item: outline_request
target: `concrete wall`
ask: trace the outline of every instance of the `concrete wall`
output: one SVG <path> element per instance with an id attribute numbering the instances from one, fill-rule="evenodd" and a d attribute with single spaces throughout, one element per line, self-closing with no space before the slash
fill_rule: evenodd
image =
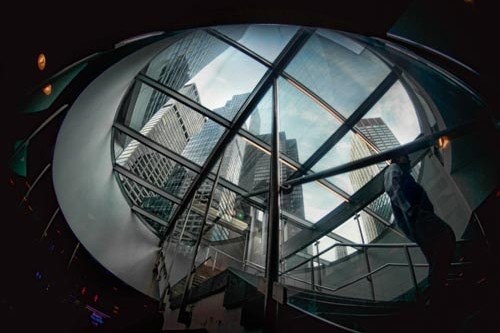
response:
<path id="1" fill-rule="evenodd" d="M 146 47 L 121 60 L 96 78 L 71 105 L 62 125 L 56 141 L 53 164 L 54 187 L 60 207 L 69 225 L 81 243 L 97 261 L 122 280 L 138 290 L 153 297 L 157 297 L 152 274 L 153 264 L 156 258 L 159 240 L 132 212 L 113 174 L 111 150 L 112 142 L 112 125 L 121 101 L 136 75 L 154 55 L 172 43 L 177 37 L 170 37 Z"/>
<path id="2" fill-rule="evenodd" d="M 225 309 L 223 305 L 224 296 L 224 292 L 222 292 L 217 294 L 207 297 L 191 305 L 190 305 L 192 313 L 192 321 L 189 329 L 205 329 L 209 332 L 226 333 L 231 333 L 248 332 L 240 325 L 241 307 L 233 309 Z M 164 325 L 163 330 L 181 330 L 186 328 L 185 325 L 177 322 L 179 311 L 179 309 L 171 310 L 167 307 L 165 314 Z"/>

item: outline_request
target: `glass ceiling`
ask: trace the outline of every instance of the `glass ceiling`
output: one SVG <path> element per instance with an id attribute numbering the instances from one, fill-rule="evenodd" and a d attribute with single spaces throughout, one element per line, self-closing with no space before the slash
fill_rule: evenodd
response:
<path id="1" fill-rule="evenodd" d="M 281 182 L 351 162 L 414 140 L 422 132 L 415 109 L 405 88 L 390 66 L 361 42 L 337 31 L 278 25 L 233 25 L 185 31 L 185 36 L 156 56 L 136 78 L 122 104 L 115 126 L 115 169 L 133 209 L 162 240 L 169 234 L 187 238 L 198 233 L 206 211 L 208 227 L 204 229 L 204 239 L 209 242 L 219 242 L 240 237 L 262 223 L 267 209 L 267 198 L 270 178 L 271 128 L 273 109 L 279 114 L 279 130 L 280 176 Z M 343 204 L 381 171 L 386 164 L 381 163 L 294 187 L 281 195 L 281 213 L 293 226 L 282 241 L 300 236 L 302 230 L 309 230 Z M 383 195 L 366 207 L 359 218 L 364 234 L 362 238 L 352 215 L 334 223 L 338 226 L 322 240 L 322 249 L 336 242 L 368 242 L 376 238 L 390 222 L 389 200 Z M 273 84 L 277 93 L 273 96 Z"/>

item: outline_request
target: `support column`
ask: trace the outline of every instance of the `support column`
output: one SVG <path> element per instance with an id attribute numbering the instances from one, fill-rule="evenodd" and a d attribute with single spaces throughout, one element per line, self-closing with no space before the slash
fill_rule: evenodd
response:
<path id="1" fill-rule="evenodd" d="M 264 332 L 275 332 L 277 312 L 277 303 L 273 298 L 273 284 L 278 281 L 279 269 L 279 246 L 279 242 L 280 192 L 280 176 L 279 153 L 279 115 L 277 93 L 277 80 L 275 77 L 273 87 L 273 102 L 271 155 L 269 199 L 268 233 L 267 242 L 266 267 L 266 282 L 264 311 L 265 321 Z"/>

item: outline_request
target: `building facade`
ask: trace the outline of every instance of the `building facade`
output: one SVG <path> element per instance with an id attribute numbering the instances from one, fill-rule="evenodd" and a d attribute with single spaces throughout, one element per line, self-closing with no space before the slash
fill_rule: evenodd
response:
<path id="1" fill-rule="evenodd" d="M 400 144 L 393 133 L 381 118 L 364 118 L 357 123 L 356 128 L 363 135 L 380 151 L 384 151 L 399 146 Z M 349 175 L 350 180 L 354 191 L 357 191 L 383 169 L 387 165 L 384 161 L 383 162 L 353 171 Z M 372 241 L 380 234 L 385 227 L 379 220 L 363 211 L 360 214 L 360 221 L 363 239 L 367 243 Z M 370 146 L 357 135 L 354 135 L 351 144 L 351 160 L 356 160 L 377 153 Z M 378 215 L 388 220 L 391 215 L 390 199 L 384 194 L 368 206 Z"/>

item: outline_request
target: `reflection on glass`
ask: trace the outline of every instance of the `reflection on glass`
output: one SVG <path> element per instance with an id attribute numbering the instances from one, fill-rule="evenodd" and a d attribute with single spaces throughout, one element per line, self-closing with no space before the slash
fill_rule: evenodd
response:
<path id="1" fill-rule="evenodd" d="M 324 142 L 340 125 L 336 119 L 332 115 L 294 87 L 284 79 L 278 80 L 278 100 L 280 119 L 280 151 L 298 162 L 305 162 Z"/>
<path id="2" fill-rule="evenodd" d="M 142 83 L 136 82 L 129 92 L 126 100 L 121 110 L 117 121 L 139 132 L 143 135 L 153 140 L 172 151 L 178 153 L 182 153 L 191 139 L 199 133 L 206 124 L 205 117 L 164 94 Z M 122 149 L 130 144 L 130 139 L 121 134 L 115 142 L 115 150 Z M 196 96 L 196 85 L 188 85 L 182 89 L 186 94 Z"/>
<path id="3" fill-rule="evenodd" d="M 315 243 L 315 254 L 319 253 L 327 251 L 320 255 L 321 261 L 329 263 L 341 259 L 350 254 L 356 251 L 356 249 L 352 247 L 344 245 L 340 242 L 339 242 L 328 236 L 324 236 Z M 336 228 L 339 229 L 340 227 Z"/>
<path id="4" fill-rule="evenodd" d="M 273 62 L 299 28 L 294 26 L 272 25 L 232 25 L 230 26 L 220 26 L 216 27 L 217 30 L 268 60 Z"/>
<path id="5" fill-rule="evenodd" d="M 302 217 L 299 214 L 303 213 L 305 219 L 313 223 L 317 222 L 327 214 L 333 210 L 345 200 L 324 186 L 316 182 L 309 183 L 294 187 L 294 191 L 289 194 L 282 194 L 282 209 L 295 215 Z"/>
<path id="6" fill-rule="evenodd" d="M 334 233 L 343 237 L 347 239 L 353 243 L 361 244 L 362 242 L 361 234 L 360 234 L 357 221 L 354 216 L 350 218 L 345 222 L 333 230 L 333 234 Z"/>
<path id="7" fill-rule="evenodd" d="M 244 94 L 252 91 L 267 69 L 256 61 L 212 36 L 201 30 L 196 30 L 172 45 L 153 59 L 146 69 L 146 74 L 156 80 L 170 88 L 183 93 L 181 89 L 186 85 L 193 84 L 197 87 L 198 95 L 195 101 L 231 120 L 239 110 L 246 98 Z M 238 99 L 230 99 L 236 95 L 240 95 Z M 225 103 L 231 100 L 231 104 Z M 223 106 L 225 111 L 221 112 Z"/>
<path id="8" fill-rule="evenodd" d="M 299 251 L 285 260 L 281 268 L 283 271 L 293 269 L 286 275 L 292 275 L 297 277 L 297 274 L 304 273 L 304 270 L 308 270 L 311 267 L 311 259 L 316 253 L 313 245 L 310 245 L 305 248 Z M 302 275 L 302 279 L 310 282 L 310 276 L 307 274 Z M 312 265 L 316 265 L 316 261 L 313 259 Z"/>
<path id="9" fill-rule="evenodd" d="M 123 187 L 129 195 L 129 198 L 134 205 L 154 215 L 162 220 L 167 224 L 172 214 L 176 209 L 177 205 L 156 193 L 150 190 L 130 179 L 122 175 L 120 175 Z M 167 226 L 161 225 L 149 218 L 144 217 L 145 221 L 153 227 L 159 234 L 163 234 Z"/>
<path id="10" fill-rule="evenodd" d="M 419 121 L 412 103 L 406 91 L 400 81 L 396 81 L 392 87 L 384 94 L 370 110 L 356 125 L 356 129 L 362 133 L 381 151 L 383 151 L 413 141 L 420 133 Z"/>
<path id="11" fill-rule="evenodd" d="M 226 149 L 224 157 L 224 164 L 221 169 L 221 176 L 226 179 L 250 192 L 261 190 L 267 190 L 270 174 L 270 153 L 254 143 L 238 135 L 237 134 Z M 265 198 L 267 193 L 258 197 Z"/>
<path id="12" fill-rule="evenodd" d="M 163 155 L 132 139 L 129 144 L 116 159 L 116 163 L 124 167 L 143 179 L 156 186 L 175 196 L 182 198 L 196 176 L 196 173 L 186 168 Z M 128 196 L 132 195 L 127 191 Z"/>
<path id="13" fill-rule="evenodd" d="M 264 267 L 265 265 L 265 260 L 267 252 L 267 224 L 268 214 L 260 209 L 253 207 L 250 208 L 249 215 L 251 217 L 250 224 L 250 228 L 248 246 L 247 253 L 247 260 L 252 263 L 256 265 Z"/>
<path id="14" fill-rule="evenodd" d="M 390 70 L 384 63 L 368 50 L 362 46 L 352 41 L 346 42 L 348 39 L 335 32 L 321 31 L 310 38 L 298 54 L 287 67 L 286 71 L 328 103 L 347 118 L 375 89 L 382 80 L 389 74 Z"/>
<path id="15" fill-rule="evenodd" d="M 358 159 L 376 154 L 376 151 L 369 145 L 357 134 L 350 131 L 334 146 L 330 150 L 326 155 L 312 167 L 312 171 L 320 171 L 335 167 Z M 383 162 L 378 165 L 374 165 L 332 177 L 326 178 L 331 182 L 349 194 L 353 193 L 364 185 L 377 174 L 386 164 Z"/>
<path id="16" fill-rule="evenodd" d="M 204 180 L 195 193 L 191 203 L 190 208 L 183 212 L 177 221 L 174 233 L 183 235 L 183 240 L 190 239 L 193 241 L 197 238 L 201 230 L 205 214 L 210 198 L 213 186 L 213 182 L 209 180 Z M 217 210 L 214 206 L 216 201 L 213 201 L 208 214 L 209 221 L 212 221 L 217 215 Z M 206 227 L 205 226 L 204 233 L 210 228 Z"/>
<path id="17" fill-rule="evenodd" d="M 272 91 L 270 88 L 252 112 L 245 123 L 242 128 L 248 131 L 256 136 L 270 145 L 271 141 L 270 133 L 272 132 L 271 128 L 272 114 L 273 110 L 272 99 Z"/>
<path id="18" fill-rule="evenodd" d="M 191 137 L 187 138 L 188 141 L 181 154 L 184 157 L 199 165 L 203 165 L 226 129 L 210 119 L 207 118 L 200 131 L 199 131 Z"/>

